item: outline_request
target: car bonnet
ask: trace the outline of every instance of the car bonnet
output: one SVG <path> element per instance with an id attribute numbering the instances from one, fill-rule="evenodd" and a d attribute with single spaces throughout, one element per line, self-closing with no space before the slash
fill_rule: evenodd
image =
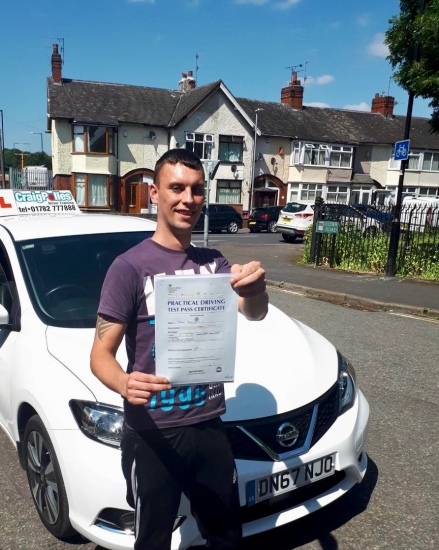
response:
<path id="1" fill-rule="evenodd" d="M 337 381 L 338 367 L 337 353 L 334 346 L 319 334 L 300 322 L 290 318 L 275 307 L 270 305 L 268 314 L 264 320 L 256 322 L 246 320 L 242 315 L 238 316 L 235 382 L 225 384 L 227 412 L 224 416 L 224 420 L 243 420 L 280 414 L 303 406 L 325 393 Z M 95 329 L 69 329 L 54 327 L 47 327 L 47 344 L 49 352 L 63 364 L 89 388 L 98 402 L 122 406 L 121 397 L 104 386 L 90 371 L 90 355 Z M 121 365 L 125 366 L 127 362 L 124 342 L 117 353 L 117 358 Z"/>

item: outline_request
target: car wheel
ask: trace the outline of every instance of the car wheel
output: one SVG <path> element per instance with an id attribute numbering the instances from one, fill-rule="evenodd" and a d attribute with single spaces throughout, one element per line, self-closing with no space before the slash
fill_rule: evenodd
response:
<path id="1" fill-rule="evenodd" d="M 235 221 L 230 221 L 227 225 L 227 233 L 232 234 L 234 234 L 238 232 L 239 227 L 237 222 Z"/>
<path id="2" fill-rule="evenodd" d="M 276 233 L 277 222 L 273 220 L 269 222 L 267 230 L 271 233 Z"/>
<path id="3" fill-rule="evenodd" d="M 29 485 L 34 503 L 43 524 L 51 534 L 58 538 L 65 538 L 73 535 L 76 531 L 72 528 L 69 518 L 69 507 L 65 488 L 56 454 L 47 431 L 38 415 L 34 415 L 27 423 L 24 436 L 25 466 Z"/>
<path id="4" fill-rule="evenodd" d="M 284 234 L 282 234 L 282 237 L 286 242 L 291 243 L 295 242 L 296 238 L 296 236 Z"/>

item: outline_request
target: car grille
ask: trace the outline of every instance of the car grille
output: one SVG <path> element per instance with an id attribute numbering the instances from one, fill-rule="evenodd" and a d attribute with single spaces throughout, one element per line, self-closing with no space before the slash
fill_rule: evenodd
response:
<path id="1" fill-rule="evenodd" d="M 224 423 L 227 435 L 230 442 L 235 459 L 271 461 L 283 460 L 306 453 L 327 431 L 335 421 L 337 417 L 339 398 L 339 388 L 337 382 L 331 389 L 315 401 L 310 403 L 303 407 L 278 415 L 251 420 L 228 422 Z M 283 446 L 277 441 L 276 437 L 279 427 L 285 423 L 292 424 L 299 432 L 297 439 L 294 444 L 288 447 Z"/>

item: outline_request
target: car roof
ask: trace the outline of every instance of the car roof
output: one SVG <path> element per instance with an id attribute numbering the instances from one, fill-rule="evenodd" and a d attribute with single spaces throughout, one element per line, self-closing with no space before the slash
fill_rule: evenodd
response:
<path id="1" fill-rule="evenodd" d="M 82 213 L 70 215 L 65 214 L 61 215 L 13 216 L 0 218 L 0 227 L 6 228 L 11 234 L 14 240 L 19 241 L 57 236 L 65 236 L 87 234 L 144 231 L 155 231 L 156 225 L 154 221 L 134 216 L 130 216 L 106 214 L 94 214 Z"/>

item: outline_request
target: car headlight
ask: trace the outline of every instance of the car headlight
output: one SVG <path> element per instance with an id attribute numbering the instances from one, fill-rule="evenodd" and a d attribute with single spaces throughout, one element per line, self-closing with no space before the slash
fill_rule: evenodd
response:
<path id="1" fill-rule="evenodd" d="M 340 395 L 339 408 L 339 415 L 347 411 L 353 406 L 355 399 L 355 384 L 356 380 L 355 371 L 352 365 L 341 353 L 338 352 L 339 372 L 339 379 L 338 377 Z"/>
<path id="2" fill-rule="evenodd" d="M 80 429 L 87 437 L 104 444 L 119 448 L 122 439 L 124 416 L 122 408 L 87 401 L 71 400 L 69 404 L 74 417 Z"/>

